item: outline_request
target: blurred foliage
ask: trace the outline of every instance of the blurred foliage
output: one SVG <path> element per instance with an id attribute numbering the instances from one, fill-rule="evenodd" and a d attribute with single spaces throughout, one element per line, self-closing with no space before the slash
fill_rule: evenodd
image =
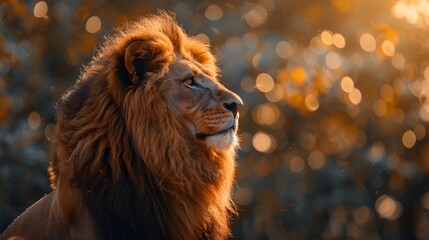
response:
<path id="1" fill-rule="evenodd" d="M 429 85 L 429 0 L 388 0 L 382 1 L 362 0 L 323 0 L 181 1 L 104 1 L 100 0 L 52 1 L 0 0 L 0 232 L 27 207 L 49 191 L 46 156 L 54 121 L 54 105 L 64 91 L 74 83 L 82 63 L 88 63 L 97 43 L 115 27 L 144 14 L 153 13 L 160 8 L 170 10 L 176 14 L 177 19 L 190 34 L 211 43 L 220 60 L 224 84 L 242 97 L 246 105 L 241 110 L 241 148 L 238 161 L 237 184 L 233 194 L 241 213 L 233 222 L 233 234 L 238 239 L 429 239 L 429 233 Z"/>

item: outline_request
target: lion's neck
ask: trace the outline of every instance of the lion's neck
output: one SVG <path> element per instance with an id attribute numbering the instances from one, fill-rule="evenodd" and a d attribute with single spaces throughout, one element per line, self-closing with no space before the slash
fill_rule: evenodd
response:
<path id="1" fill-rule="evenodd" d="M 224 186 L 218 185 L 209 182 L 192 186 L 187 190 L 174 190 L 175 184 L 164 183 L 160 186 L 160 181 L 154 178 L 148 169 L 143 167 L 139 169 L 144 179 L 135 182 L 125 174 L 119 181 L 108 182 L 103 186 L 89 191 L 85 189 L 82 193 L 85 205 L 89 210 L 102 239 L 200 239 L 221 239 L 228 235 L 228 228 L 223 219 L 227 219 L 228 212 L 231 208 L 229 196 L 231 187 L 231 179 L 222 179 Z"/>

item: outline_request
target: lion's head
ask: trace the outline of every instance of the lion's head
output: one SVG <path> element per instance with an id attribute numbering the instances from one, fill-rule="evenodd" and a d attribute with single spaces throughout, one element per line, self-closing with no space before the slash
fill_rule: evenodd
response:
<path id="1" fill-rule="evenodd" d="M 83 201 L 85 206 L 90 212 L 98 234 L 105 238 L 132 237 L 189 239 L 202 238 L 223 238 L 229 234 L 228 225 L 229 214 L 233 209 L 230 195 L 234 175 L 237 140 L 238 109 L 242 102 L 240 98 L 221 84 L 216 59 L 210 52 L 209 46 L 185 34 L 168 13 L 143 18 L 125 26 L 106 39 L 73 88 L 64 95 L 57 107 L 57 123 L 50 171 L 53 187 L 57 189 L 65 204 L 64 211 L 72 216 L 77 215 L 71 209 L 70 191 L 76 191 L 81 196 L 72 201 Z"/>

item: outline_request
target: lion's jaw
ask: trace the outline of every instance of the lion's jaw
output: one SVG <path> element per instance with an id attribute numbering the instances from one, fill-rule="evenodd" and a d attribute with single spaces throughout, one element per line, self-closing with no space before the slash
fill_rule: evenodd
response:
<path id="1" fill-rule="evenodd" d="M 237 146 L 238 142 L 236 126 L 234 130 L 234 128 L 229 129 L 224 132 L 210 136 L 205 139 L 205 144 L 206 144 L 208 148 L 213 149 L 220 152 L 225 150 L 229 148 Z"/>

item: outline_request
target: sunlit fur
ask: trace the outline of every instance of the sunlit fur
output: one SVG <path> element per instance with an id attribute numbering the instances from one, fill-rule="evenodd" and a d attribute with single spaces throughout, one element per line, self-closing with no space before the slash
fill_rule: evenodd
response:
<path id="1" fill-rule="evenodd" d="M 193 69 L 204 77 L 202 84 L 210 84 L 227 96 L 231 94 L 217 81 L 219 72 L 215 58 L 206 44 L 186 35 L 169 14 L 162 13 L 128 24 L 106 39 L 90 63 L 84 69 L 75 86 L 66 93 L 58 104 L 55 134 L 50 165 L 51 184 L 55 191 L 47 204 L 58 204 L 58 214 L 46 213 L 46 218 L 56 217 L 61 227 L 66 226 L 67 235 L 62 230 L 44 231 L 49 235 L 44 239 L 55 239 L 55 234 L 64 234 L 62 239 L 71 238 L 93 234 L 103 239 L 223 239 L 230 236 L 229 224 L 230 216 L 234 211 L 231 195 L 235 167 L 236 129 L 224 134 L 212 136 L 204 140 L 195 138 L 195 133 L 213 134 L 224 129 L 226 123 L 236 120 L 219 103 L 209 99 L 201 99 L 197 103 L 186 88 L 178 89 L 177 84 L 181 84 L 180 72 L 175 72 L 175 66 Z M 144 40 L 140 49 L 153 71 L 147 73 L 141 83 L 124 68 L 124 51 L 131 42 Z M 212 119 L 206 116 L 212 113 Z"/>
<path id="2" fill-rule="evenodd" d="M 236 144 L 237 140 L 237 139 L 236 135 L 230 132 L 228 133 L 222 134 L 213 136 L 208 138 L 206 143 L 208 147 L 219 150 L 227 149 L 230 145 L 232 143 Z"/>

